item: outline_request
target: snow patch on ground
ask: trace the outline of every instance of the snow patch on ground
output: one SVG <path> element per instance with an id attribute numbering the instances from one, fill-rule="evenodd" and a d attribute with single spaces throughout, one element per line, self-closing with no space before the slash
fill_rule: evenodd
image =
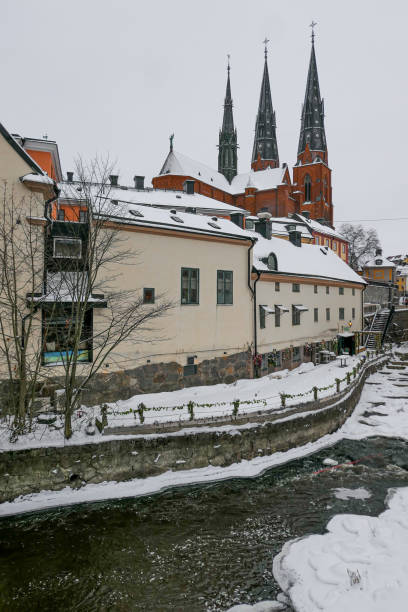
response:
<path id="1" fill-rule="evenodd" d="M 354 489 L 342 488 L 338 488 L 334 489 L 334 494 L 336 498 L 341 500 L 356 499 L 369 499 L 372 495 L 366 488 L 361 487 Z"/>
<path id="2" fill-rule="evenodd" d="M 280 586 L 289 596 L 293 606 L 298 612 L 316 612 L 321 610 L 325 612 L 383 612 L 388 609 L 394 612 L 406 612 L 408 597 L 408 487 L 390 490 L 387 500 L 388 509 L 377 517 L 358 515 L 336 515 L 328 522 L 326 534 L 309 536 L 288 542 L 274 559 L 273 566 L 274 575 Z"/>

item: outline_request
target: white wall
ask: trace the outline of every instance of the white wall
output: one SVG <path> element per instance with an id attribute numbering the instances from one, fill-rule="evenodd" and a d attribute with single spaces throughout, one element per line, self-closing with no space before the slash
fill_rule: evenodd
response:
<path id="1" fill-rule="evenodd" d="M 355 296 L 352 295 L 352 288 L 344 285 L 344 295 L 339 295 L 339 288 L 331 280 L 317 286 L 317 295 L 314 291 L 314 284 L 300 283 L 300 293 L 292 292 L 292 281 L 288 282 L 280 282 L 280 291 L 275 291 L 275 280 L 280 280 L 278 275 L 264 275 L 264 278 L 270 278 L 273 282 L 261 280 L 257 283 L 258 325 L 258 353 L 264 353 L 274 349 L 278 350 L 289 347 L 290 345 L 297 346 L 308 343 L 331 339 L 335 337 L 339 331 L 343 331 L 342 326 L 352 320 L 351 331 L 361 329 L 361 288 L 355 286 Z M 266 316 L 264 329 L 260 329 L 259 314 L 259 308 L 261 304 L 271 307 L 280 304 L 289 308 L 289 312 L 281 314 L 281 322 L 280 327 L 275 327 L 275 318 L 273 314 Z M 300 313 L 300 325 L 292 325 L 292 307 L 295 303 L 308 307 L 308 311 Z M 339 318 L 339 307 L 344 307 L 345 318 L 342 322 Z M 314 322 L 314 307 L 318 307 L 318 322 Z M 326 308 L 330 308 L 330 321 L 326 321 Z M 355 307 L 355 319 L 352 318 L 352 307 Z M 326 294 L 326 285 L 329 285 L 329 294 Z M 296 278 L 293 282 L 298 282 Z"/>

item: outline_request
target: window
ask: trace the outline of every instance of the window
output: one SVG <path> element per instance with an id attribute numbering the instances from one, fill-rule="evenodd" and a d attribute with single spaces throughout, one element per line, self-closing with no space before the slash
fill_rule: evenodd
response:
<path id="1" fill-rule="evenodd" d="M 199 269 L 191 268 L 181 268 L 181 304 L 199 304 Z"/>
<path id="2" fill-rule="evenodd" d="M 326 286 L 326 294 L 329 294 L 330 290 L 330 287 L 328 286 Z"/>
<path id="3" fill-rule="evenodd" d="M 248 230 L 253 230 L 255 229 L 255 225 L 254 220 L 250 219 L 246 219 L 245 222 L 245 228 Z"/>
<path id="4" fill-rule="evenodd" d="M 344 308 L 340 307 L 339 310 L 339 318 L 340 320 L 344 320 Z"/>
<path id="5" fill-rule="evenodd" d="M 339 295 L 344 295 L 344 287 L 339 287 Z"/>
<path id="6" fill-rule="evenodd" d="M 293 362 L 297 362 L 301 361 L 301 354 L 300 347 L 294 347 L 293 350 L 292 356 L 292 360 Z"/>
<path id="7" fill-rule="evenodd" d="M 317 235 L 315 238 L 315 244 L 319 245 L 319 238 Z"/>
<path id="8" fill-rule="evenodd" d="M 229 271 L 217 270 L 217 304 L 233 304 L 233 272 Z"/>
<path id="9" fill-rule="evenodd" d="M 346 251 L 346 246 L 343 242 L 342 247 L 342 253 L 345 253 Z"/>
<path id="10" fill-rule="evenodd" d="M 330 308 L 326 308 L 326 321 L 330 321 Z"/>
<path id="11" fill-rule="evenodd" d="M 326 239 L 325 242 L 326 246 L 329 246 L 329 239 Z"/>
<path id="12" fill-rule="evenodd" d="M 355 290 L 353 287 L 352 291 L 352 295 L 355 296 Z"/>
<path id="13" fill-rule="evenodd" d="M 281 313 L 281 311 L 279 305 L 275 305 L 275 327 L 280 327 Z"/>
<path id="14" fill-rule="evenodd" d="M 297 306 L 292 305 L 292 325 L 300 325 L 300 311 L 295 307 Z"/>
<path id="15" fill-rule="evenodd" d="M 352 311 L 352 319 L 355 319 L 355 309 L 353 306 Z"/>
<path id="16" fill-rule="evenodd" d="M 298 283 L 293 283 L 292 286 L 292 292 L 300 292 L 300 284 Z"/>
<path id="17" fill-rule="evenodd" d="M 59 209 L 57 212 L 57 220 L 60 221 L 65 221 L 65 213 L 64 209 Z"/>
<path id="18" fill-rule="evenodd" d="M 58 304 L 53 304 L 52 306 L 43 309 L 43 363 L 50 364 L 60 365 L 68 359 L 72 359 L 73 350 L 77 336 L 76 317 L 75 305 L 65 306 Z M 91 309 L 86 312 L 80 336 L 80 340 L 77 352 L 77 361 L 84 362 L 92 361 L 92 311 Z"/>
<path id="19" fill-rule="evenodd" d="M 316 285 L 314 285 L 314 293 L 317 294 L 318 292 L 318 286 Z"/>
<path id="20" fill-rule="evenodd" d="M 275 254 L 274 253 L 270 253 L 267 260 L 267 266 L 269 270 L 277 270 L 277 259 Z"/>
<path id="21" fill-rule="evenodd" d="M 88 222 L 87 221 L 87 211 L 85 210 L 80 210 L 79 213 L 79 222 L 84 223 Z"/>
<path id="22" fill-rule="evenodd" d="M 279 292 L 280 290 L 280 282 L 275 282 L 275 291 Z"/>
<path id="23" fill-rule="evenodd" d="M 143 291 L 143 303 L 146 304 L 151 304 L 155 303 L 155 289 L 153 288 L 144 288 Z"/>
<path id="24" fill-rule="evenodd" d="M 332 242 L 332 247 L 334 251 L 337 251 L 337 242 L 335 241 Z"/>
<path id="25" fill-rule="evenodd" d="M 266 317 L 265 314 L 265 310 L 264 305 L 259 305 L 259 320 L 260 328 L 263 329 L 265 328 L 265 321 Z"/>
<path id="26" fill-rule="evenodd" d="M 54 238 L 54 258 L 60 258 L 81 259 L 81 249 L 82 243 L 80 239 L 68 238 L 64 238 Z"/>
<path id="27" fill-rule="evenodd" d="M 194 364 L 195 357 L 194 356 L 191 356 L 187 357 L 187 364 L 183 369 L 183 375 L 186 376 L 193 375 L 197 373 L 197 365 Z"/>
<path id="28" fill-rule="evenodd" d="M 304 182 L 304 193 L 305 201 L 307 201 L 307 202 L 311 201 L 311 180 L 310 175 L 307 174 L 305 177 Z"/>
<path id="29" fill-rule="evenodd" d="M 314 308 L 314 322 L 318 322 L 318 308 Z"/>

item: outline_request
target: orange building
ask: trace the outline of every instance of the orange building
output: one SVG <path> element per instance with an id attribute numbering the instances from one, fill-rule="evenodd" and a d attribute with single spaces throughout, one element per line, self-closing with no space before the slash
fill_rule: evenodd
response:
<path id="1" fill-rule="evenodd" d="M 363 270 L 363 277 L 369 281 L 376 281 L 382 283 L 395 284 L 396 266 L 382 255 L 382 249 L 377 249 L 375 257 L 364 265 Z"/>

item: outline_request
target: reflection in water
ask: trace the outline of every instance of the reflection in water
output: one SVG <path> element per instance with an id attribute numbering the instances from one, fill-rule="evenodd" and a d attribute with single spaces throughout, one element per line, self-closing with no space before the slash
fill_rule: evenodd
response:
<path id="1" fill-rule="evenodd" d="M 85 505 L 2 520 L 0 524 L 0 610 L 10 612 L 75 610 L 86 611 L 221 611 L 238 602 L 254 603 L 259 600 L 275 598 L 278 588 L 272 577 L 272 559 L 288 539 L 309 533 L 322 532 L 330 517 L 342 511 L 376 515 L 383 510 L 387 487 L 408 486 L 408 456 L 406 442 L 379 438 L 361 442 L 343 441 L 333 448 L 269 471 L 262 477 L 181 488 L 144 498 Z M 380 455 L 363 461 L 350 468 L 330 470 L 314 475 L 325 457 L 332 456 L 340 462 L 351 461 L 373 454 Z M 332 490 L 339 487 L 355 488 L 366 487 L 373 495 L 368 499 L 339 500 Z"/>

